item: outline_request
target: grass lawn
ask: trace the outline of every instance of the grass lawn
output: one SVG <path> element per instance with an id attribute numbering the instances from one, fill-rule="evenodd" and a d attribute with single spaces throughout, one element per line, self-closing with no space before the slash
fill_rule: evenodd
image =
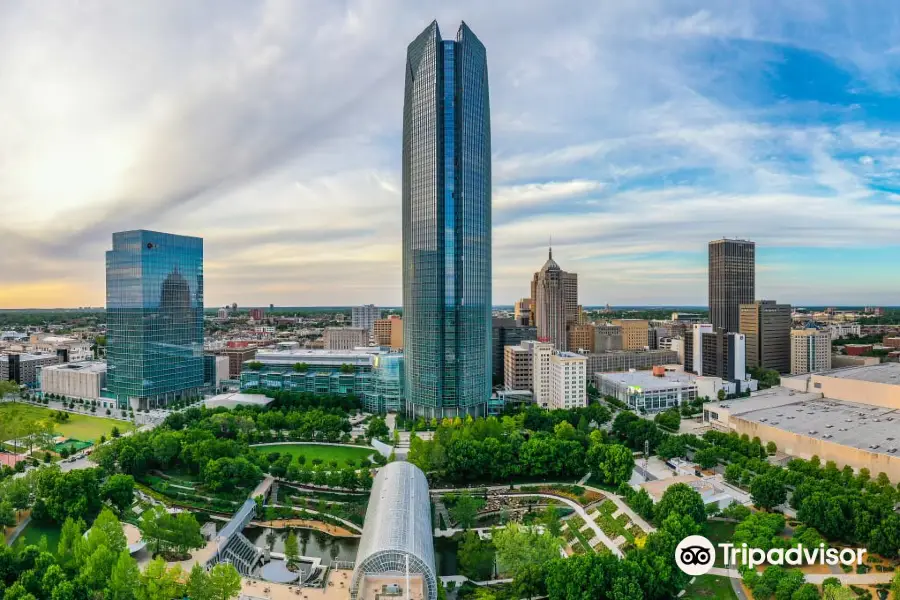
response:
<path id="1" fill-rule="evenodd" d="M 340 466 L 345 466 L 347 459 L 355 460 L 358 466 L 360 459 L 369 458 L 375 452 L 373 449 L 354 446 L 334 446 L 319 444 L 280 444 L 271 446 L 260 446 L 255 448 L 260 452 L 266 454 L 277 452 L 281 454 L 289 454 L 294 457 L 301 455 L 306 457 L 306 466 L 311 468 L 313 459 L 321 459 L 326 466 L 331 460 L 337 460 Z"/>
<path id="2" fill-rule="evenodd" d="M 696 578 L 693 584 L 689 584 L 685 590 L 685 594 L 681 597 L 684 599 L 710 599 L 737 600 L 737 596 L 735 595 L 730 583 L 729 578 L 712 575 L 703 575 Z"/>
<path id="3" fill-rule="evenodd" d="M 119 431 L 123 433 L 134 428 L 132 424 L 127 422 L 90 416 L 73 413 L 69 413 L 69 421 L 65 423 L 54 423 L 54 428 L 57 433 L 64 436 L 84 441 L 97 442 L 102 434 L 110 438 L 113 427 L 118 427 Z M 28 404 L 16 402 L 17 403 L 0 403 L 0 421 L 6 411 L 16 410 L 25 417 L 32 417 L 38 419 L 45 419 L 52 418 L 53 410 Z"/>
<path id="4" fill-rule="evenodd" d="M 32 520 L 25 528 L 17 539 L 16 543 L 22 542 L 26 545 L 38 545 L 42 536 L 47 538 L 47 548 L 50 553 L 55 554 L 58 546 L 61 533 L 61 526 L 53 523 L 38 523 Z"/>
<path id="5" fill-rule="evenodd" d="M 708 539 L 715 545 L 719 543 L 730 542 L 732 541 L 736 525 L 735 523 L 716 521 L 707 521 L 703 527 L 702 535 Z M 713 564 L 717 567 L 724 567 L 724 558 L 723 553 L 717 550 L 715 563 Z"/>

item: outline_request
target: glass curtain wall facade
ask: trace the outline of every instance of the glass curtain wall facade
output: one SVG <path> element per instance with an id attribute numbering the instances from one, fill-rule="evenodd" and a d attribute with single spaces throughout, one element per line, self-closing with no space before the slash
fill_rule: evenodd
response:
<path id="1" fill-rule="evenodd" d="M 113 248 L 106 253 L 107 315 L 107 391 L 123 409 L 129 404 L 134 408 L 157 407 L 182 397 L 196 395 L 204 384 L 203 333 L 203 239 L 142 230 L 113 233 Z"/>
<path id="2" fill-rule="evenodd" d="M 464 22 L 460 27 L 455 41 L 443 40 L 435 21 L 408 46 L 403 123 L 403 283 L 405 392 L 407 413 L 429 417 L 485 414 L 491 391 L 491 171 L 489 98 L 485 48 Z"/>

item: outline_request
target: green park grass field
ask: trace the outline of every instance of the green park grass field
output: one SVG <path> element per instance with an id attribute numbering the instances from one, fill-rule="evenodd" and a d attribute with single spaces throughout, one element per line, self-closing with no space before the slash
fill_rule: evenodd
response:
<path id="1" fill-rule="evenodd" d="M 47 549 L 51 554 L 56 554 L 61 534 L 61 526 L 54 524 L 45 524 L 31 521 L 25 528 L 17 539 L 17 543 L 21 541 L 26 545 L 38 545 L 42 537 L 45 537 L 47 541 Z"/>
<path id="2" fill-rule="evenodd" d="M 363 448 L 351 446 L 333 446 L 318 444 L 279 444 L 277 445 L 255 447 L 260 452 L 266 454 L 277 452 L 281 454 L 289 454 L 295 457 L 301 455 L 306 456 L 306 465 L 311 466 L 313 459 L 320 459 L 326 464 L 332 460 L 337 460 L 340 466 L 344 466 L 348 459 L 355 460 L 358 464 L 361 459 L 367 458 L 374 454 L 374 450 L 370 448 Z"/>
<path id="3" fill-rule="evenodd" d="M 71 413 L 69 413 L 69 421 L 65 423 L 54 423 L 54 431 L 61 435 L 83 441 L 97 442 L 101 436 L 111 437 L 112 428 L 116 427 L 123 433 L 135 427 L 127 422 Z M 18 411 L 23 418 L 52 419 L 53 410 L 28 404 L 16 402 L 17 403 L 0 403 L 0 423 L 14 411 Z"/>
<path id="4" fill-rule="evenodd" d="M 689 584 L 685 589 L 685 593 L 682 597 L 683 600 L 705 599 L 728 600 L 735 600 L 736 597 L 730 583 L 729 578 L 712 575 L 707 574 L 696 578 L 693 584 Z"/>

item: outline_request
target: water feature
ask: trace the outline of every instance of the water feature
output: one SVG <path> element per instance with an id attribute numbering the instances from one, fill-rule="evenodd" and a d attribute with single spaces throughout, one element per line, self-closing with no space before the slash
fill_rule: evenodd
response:
<path id="1" fill-rule="evenodd" d="M 337 537 L 315 530 L 299 528 L 294 530 L 297 538 L 300 555 L 320 558 L 323 565 L 331 565 L 333 561 L 355 561 L 359 544 L 359 538 Z M 434 542 L 436 567 L 439 575 L 458 575 L 457 559 L 458 541 L 450 538 L 436 538 Z M 289 529 L 271 529 L 250 525 L 243 530 L 243 535 L 259 548 L 269 548 L 267 539 L 269 531 L 275 534 L 271 551 L 282 553 L 284 549 L 284 541 L 288 534 Z"/>

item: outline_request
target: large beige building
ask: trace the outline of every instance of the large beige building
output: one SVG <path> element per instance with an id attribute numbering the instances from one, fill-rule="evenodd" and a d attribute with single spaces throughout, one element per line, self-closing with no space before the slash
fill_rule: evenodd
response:
<path id="1" fill-rule="evenodd" d="M 794 375 L 829 370 L 831 366 L 831 356 L 832 352 L 831 335 L 829 331 L 814 329 L 791 330 L 791 374 Z"/>
<path id="2" fill-rule="evenodd" d="M 587 406 L 586 378 L 586 360 L 584 356 L 570 352 L 554 352 L 550 359 L 550 388 L 549 409 L 568 409 Z"/>
<path id="3" fill-rule="evenodd" d="M 525 326 L 533 325 L 533 317 L 532 308 L 533 298 L 523 298 L 515 302 L 514 309 L 514 317 L 517 324 Z"/>
<path id="4" fill-rule="evenodd" d="M 530 350 L 524 346 L 516 345 L 504 347 L 504 388 L 507 390 L 531 390 L 533 385 L 532 354 Z"/>
<path id="5" fill-rule="evenodd" d="M 613 325 L 621 328 L 623 344 L 623 350 L 639 350 L 649 348 L 649 321 L 640 319 L 619 319 L 612 322 Z"/>
<path id="6" fill-rule="evenodd" d="M 325 350 L 349 350 L 368 345 L 368 330 L 357 327 L 347 327 L 343 328 L 327 327 L 324 331 L 323 340 Z"/>
<path id="7" fill-rule="evenodd" d="M 91 349 L 91 342 L 73 337 L 49 335 L 44 333 L 32 334 L 30 340 L 30 351 L 35 351 L 43 353 L 49 353 L 60 354 L 61 358 L 61 362 L 79 362 L 91 360 L 93 357 L 93 353 Z"/>
<path id="8" fill-rule="evenodd" d="M 745 334 L 746 346 L 746 364 L 748 368 L 760 367 L 766 369 L 773 369 L 781 373 L 789 373 L 791 366 L 791 341 L 790 334 L 792 322 L 790 305 L 777 303 L 770 300 L 761 300 L 753 303 L 740 305 L 739 321 L 740 333 Z"/>
<path id="9" fill-rule="evenodd" d="M 884 379 L 894 376 L 878 368 L 886 365 L 845 369 L 854 372 L 842 377 L 841 371 L 782 379 L 786 385 L 756 393 L 749 399 L 704 404 L 704 421 L 717 429 L 760 438 L 763 443 L 774 442 L 779 450 L 791 456 L 808 459 L 815 455 L 824 463 L 831 460 L 841 468 L 847 464 L 856 470 L 867 467 L 874 477 L 883 472 L 895 483 L 900 481 L 900 387 Z M 893 363 L 894 373 L 900 376 L 900 364 Z M 852 400 L 836 398 L 832 396 L 856 399 Z"/>
<path id="10" fill-rule="evenodd" d="M 397 315 L 393 315 L 388 318 L 375 320 L 373 326 L 373 338 L 376 346 L 388 346 L 395 350 L 403 349 L 403 323 L 401 318 Z"/>
<path id="11" fill-rule="evenodd" d="M 574 352 L 583 351 L 590 352 L 594 352 L 595 336 L 595 327 L 590 324 L 573 324 L 568 327 L 567 336 L 567 345 L 568 349 Z"/>
<path id="12" fill-rule="evenodd" d="M 601 324 L 594 327 L 594 347 L 593 352 L 601 352 L 618 351 L 623 350 L 623 341 L 622 328 L 618 326 L 606 324 Z"/>
<path id="13" fill-rule="evenodd" d="M 41 368 L 41 393 L 46 394 L 52 393 L 67 397 L 94 400 L 100 399 L 100 391 L 106 384 L 107 366 L 105 362 L 92 362 L 77 362 L 46 366 Z"/>

